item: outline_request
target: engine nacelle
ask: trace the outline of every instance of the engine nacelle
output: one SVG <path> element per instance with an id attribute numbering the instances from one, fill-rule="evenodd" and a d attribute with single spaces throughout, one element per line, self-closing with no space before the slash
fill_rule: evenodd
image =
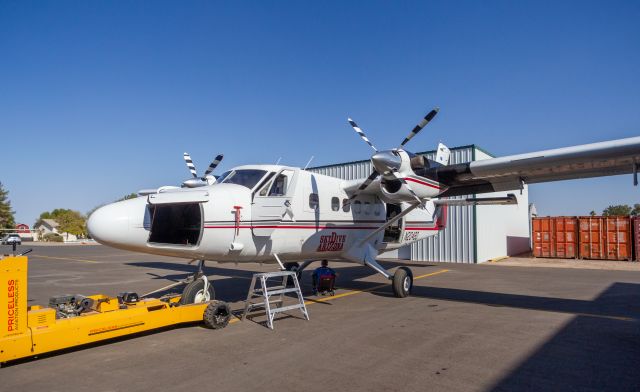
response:
<path id="1" fill-rule="evenodd" d="M 416 165 L 414 161 L 416 157 L 423 158 L 419 156 L 413 156 L 413 159 L 405 150 L 396 150 L 392 152 L 400 159 L 396 174 L 403 178 L 411 189 L 421 199 L 437 197 L 444 190 L 438 182 L 422 177 L 416 174 L 413 168 Z M 396 204 L 402 202 L 415 203 L 415 198 L 405 183 L 400 180 L 394 174 L 390 173 L 382 176 L 380 183 L 381 197 L 385 202 Z"/>

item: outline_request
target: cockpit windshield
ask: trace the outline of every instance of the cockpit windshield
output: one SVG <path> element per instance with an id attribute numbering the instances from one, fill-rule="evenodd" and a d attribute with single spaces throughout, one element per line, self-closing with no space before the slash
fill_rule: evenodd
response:
<path id="1" fill-rule="evenodd" d="M 241 170 L 236 170 L 227 172 L 222 174 L 218 179 L 217 183 L 235 184 L 244 186 L 250 189 L 254 188 L 261 178 L 268 172 L 263 170 L 247 169 L 243 169 Z"/>

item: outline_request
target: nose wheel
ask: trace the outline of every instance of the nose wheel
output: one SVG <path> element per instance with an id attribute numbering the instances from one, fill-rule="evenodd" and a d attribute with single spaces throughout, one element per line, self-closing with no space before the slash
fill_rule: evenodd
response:
<path id="1" fill-rule="evenodd" d="M 402 298 L 406 297 L 410 295 L 413 284 L 413 275 L 410 269 L 406 267 L 399 267 L 395 272 L 393 276 L 392 282 L 392 286 L 394 294 L 397 298 Z"/>
<path id="2" fill-rule="evenodd" d="M 213 286 L 208 281 L 205 275 L 197 279 L 186 285 L 184 289 L 180 300 L 181 304 L 186 304 L 201 303 L 210 301 L 215 299 L 215 292 Z"/>

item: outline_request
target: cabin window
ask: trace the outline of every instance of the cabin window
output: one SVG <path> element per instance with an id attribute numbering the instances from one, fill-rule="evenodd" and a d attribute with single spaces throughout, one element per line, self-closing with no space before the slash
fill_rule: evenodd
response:
<path id="1" fill-rule="evenodd" d="M 333 197 L 331 200 L 331 205 L 332 211 L 339 211 L 340 207 L 340 199 L 337 197 Z"/>
<path id="2" fill-rule="evenodd" d="M 354 212 L 356 213 L 360 213 L 362 208 L 361 203 L 359 200 L 356 200 L 354 203 Z"/>
<path id="3" fill-rule="evenodd" d="M 350 204 L 346 204 L 348 203 L 348 199 L 344 198 L 342 204 L 342 210 L 345 212 L 349 212 L 350 210 Z"/>
<path id="4" fill-rule="evenodd" d="M 364 211 L 366 215 L 369 215 L 371 212 L 371 207 L 370 202 L 366 201 L 364 203 Z"/>
<path id="5" fill-rule="evenodd" d="M 381 204 L 379 203 L 374 203 L 374 213 L 376 216 L 380 216 L 381 212 Z"/>
<path id="6" fill-rule="evenodd" d="M 311 193 L 309 196 L 309 207 L 312 209 L 317 209 L 319 206 L 319 198 L 317 193 Z"/>

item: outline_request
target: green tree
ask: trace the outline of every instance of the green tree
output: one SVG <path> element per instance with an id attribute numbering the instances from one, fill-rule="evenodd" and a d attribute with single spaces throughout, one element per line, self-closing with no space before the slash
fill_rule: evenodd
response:
<path id="1" fill-rule="evenodd" d="M 597 213 L 593 210 L 588 214 L 591 216 L 595 216 L 596 214 Z"/>
<path id="2" fill-rule="evenodd" d="M 606 216 L 626 216 L 630 215 L 632 211 L 632 207 L 628 205 L 611 205 L 613 206 L 609 206 L 604 210 L 603 211 L 603 215 Z"/>
<path id="3" fill-rule="evenodd" d="M 37 226 L 43 219 L 51 219 L 57 222 L 58 224 L 57 230 L 61 233 L 68 233 L 80 237 L 86 235 L 86 217 L 81 214 L 80 212 L 69 209 L 54 209 L 53 211 L 41 213 L 39 219 L 36 223 Z"/>
<path id="4" fill-rule="evenodd" d="M 118 201 L 120 201 L 132 199 L 138 197 L 137 193 L 131 193 L 117 200 Z"/>
<path id="5" fill-rule="evenodd" d="M 636 216 L 640 215 L 640 204 L 634 204 L 633 209 L 632 208 L 631 214 L 632 216 Z"/>
<path id="6" fill-rule="evenodd" d="M 86 218 L 81 214 L 77 211 L 70 210 L 66 210 L 65 212 L 59 214 L 54 218 L 59 225 L 58 230 L 59 232 L 72 234 L 79 237 L 84 236 L 86 233 L 85 224 Z"/>
<path id="7" fill-rule="evenodd" d="M 2 184 L 0 181 L 0 229 L 15 229 L 15 225 L 14 212 L 11 208 L 11 204 L 8 198 L 8 191 L 4 189 Z"/>

